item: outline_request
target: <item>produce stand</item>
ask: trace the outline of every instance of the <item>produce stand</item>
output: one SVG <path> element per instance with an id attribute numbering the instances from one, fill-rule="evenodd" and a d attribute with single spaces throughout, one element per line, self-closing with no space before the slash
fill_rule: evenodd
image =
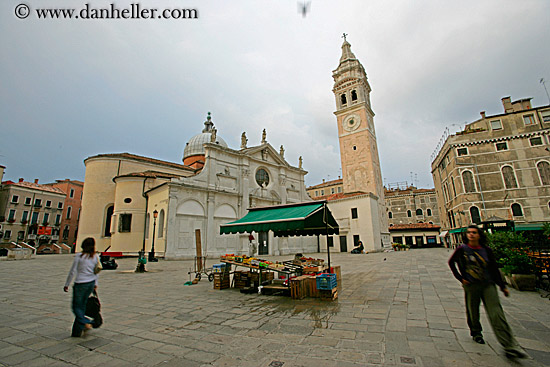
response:
<path id="1" fill-rule="evenodd" d="M 324 260 L 309 258 L 297 255 L 294 260 L 283 261 L 274 263 L 267 260 L 258 259 L 244 255 L 240 256 L 238 255 L 228 254 L 220 258 L 221 263 L 230 267 L 250 269 L 250 272 L 236 270 L 231 272 L 231 268 L 227 269 L 227 281 L 229 278 L 229 274 L 233 274 L 233 284 L 234 288 L 240 288 L 242 293 L 255 292 L 259 289 L 261 294 L 286 294 L 290 295 L 295 299 L 301 299 L 305 297 L 322 297 L 318 294 L 324 292 L 317 290 L 316 276 L 323 272 L 327 271 L 328 267 L 324 265 Z M 279 280 L 275 280 L 274 274 L 279 274 L 278 278 L 284 277 L 285 281 L 281 284 Z M 336 275 L 332 274 L 334 277 L 334 284 L 328 289 L 336 288 Z M 247 284 L 246 280 L 249 280 L 251 284 Z M 241 277 L 245 275 L 245 280 Z M 247 276 L 251 279 L 246 279 Z"/>
<path id="2" fill-rule="evenodd" d="M 264 207 L 249 208 L 247 215 L 235 221 L 220 225 L 220 234 L 230 234 L 272 231 L 275 237 L 310 236 L 315 235 L 339 235 L 339 226 L 329 209 L 326 201 L 309 201 L 305 202 Z M 301 299 L 311 293 L 316 295 L 322 292 L 330 292 L 328 299 L 335 299 L 337 293 L 334 288 L 329 290 L 320 289 L 317 293 L 316 277 L 304 275 L 308 272 L 316 274 L 326 271 L 333 272 L 330 261 L 330 250 L 327 239 L 327 253 L 328 267 L 324 267 L 324 260 L 314 259 L 317 263 L 304 265 L 300 259 L 273 263 L 259 259 L 249 260 L 244 256 L 227 255 L 220 260 L 231 266 L 248 268 L 259 273 L 259 286 L 262 286 L 263 273 L 269 272 L 273 273 L 284 274 L 287 280 L 286 289 L 290 288 L 292 297 L 296 299 Z"/>

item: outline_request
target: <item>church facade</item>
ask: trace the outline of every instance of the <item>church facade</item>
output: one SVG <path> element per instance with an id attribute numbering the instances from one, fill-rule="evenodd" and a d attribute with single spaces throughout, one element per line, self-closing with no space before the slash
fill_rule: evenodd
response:
<path id="1" fill-rule="evenodd" d="M 86 171 L 78 243 L 87 237 L 95 237 L 99 251 L 103 251 L 110 246 L 109 251 L 118 251 L 133 256 L 140 250 L 150 251 L 154 241 L 155 253 L 168 259 L 192 258 L 197 255 L 196 246 L 199 239 L 202 255 L 214 257 L 227 253 L 249 253 L 249 234 L 233 235 L 219 235 L 219 225 L 238 219 L 247 213 L 247 208 L 301 202 L 311 200 L 305 190 L 304 177 L 307 172 L 302 168 L 301 159 L 298 167 L 292 166 L 285 160 L 283 146 L 278 152 L 267 142 L 265 129 L 259 146 L 248 147 L 245 132 L 241 138 L 241 149 L 231 149 L 217 133 L 209 115 L 202 132 L 190 139 L 184 150 L 183 164 L 172 163 L 126 153 L 98 155 L 85 159 Z M 317 251 L 317 239 L 312 237 L 276 238 L 269 232 L 252 234 L 260 254 L 278 255 Z"/>

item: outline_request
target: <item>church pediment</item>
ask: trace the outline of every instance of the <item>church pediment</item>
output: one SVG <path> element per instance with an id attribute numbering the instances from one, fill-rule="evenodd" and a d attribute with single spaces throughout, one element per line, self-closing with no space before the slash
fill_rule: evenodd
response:
<path id="1" fill-rule="evenodd" d="M 278 164 L 276 165 L 290 166 L 283 157 L 281 157 L 280 153 L 275 150 L 268 142 L 259 146 L 249 148 L 245 150 L 245 155 L 254 159 L 258 161 L 273 163 Z"/>

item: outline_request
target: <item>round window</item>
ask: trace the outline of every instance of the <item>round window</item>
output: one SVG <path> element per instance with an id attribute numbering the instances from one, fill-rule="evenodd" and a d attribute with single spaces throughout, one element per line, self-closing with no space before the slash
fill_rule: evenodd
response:
<path id="1" fill-rule="evenodd" d="M 267 187 L 269 183 L 269 176 L 266 170 L 262 169 L 260 169 L 256 172 L 256 176 L 255 176 L 257 184 L 262 187 Z"/>
<path id="2" fill-rule="evenodd" d="M 130 198 L 125 198 L 124 201 L 126 203 L 131 203 L 132 201 L 132 199 Z"/>

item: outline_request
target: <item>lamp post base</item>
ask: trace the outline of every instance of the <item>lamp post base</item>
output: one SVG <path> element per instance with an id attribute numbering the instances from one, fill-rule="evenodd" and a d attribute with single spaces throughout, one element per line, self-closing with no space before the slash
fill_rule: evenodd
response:
<path id="1" fill-rule="evenodd" d="M 142 250 L 140 250 L 138 254 L 138 261 L 137 266 L 135 272 L 137 273 L 141 273 L 146 272 L 145 265 L 147 261 L 147 260 L 144 255 L 144 251 Z"/>
<path id="2" fill-rule="evenodd" d="M 149 251 L 148 260 L 150 262 L 158 262 L 158 258 L 155 257 L 155 254 L 152 250 L 150 253 Z"/>

